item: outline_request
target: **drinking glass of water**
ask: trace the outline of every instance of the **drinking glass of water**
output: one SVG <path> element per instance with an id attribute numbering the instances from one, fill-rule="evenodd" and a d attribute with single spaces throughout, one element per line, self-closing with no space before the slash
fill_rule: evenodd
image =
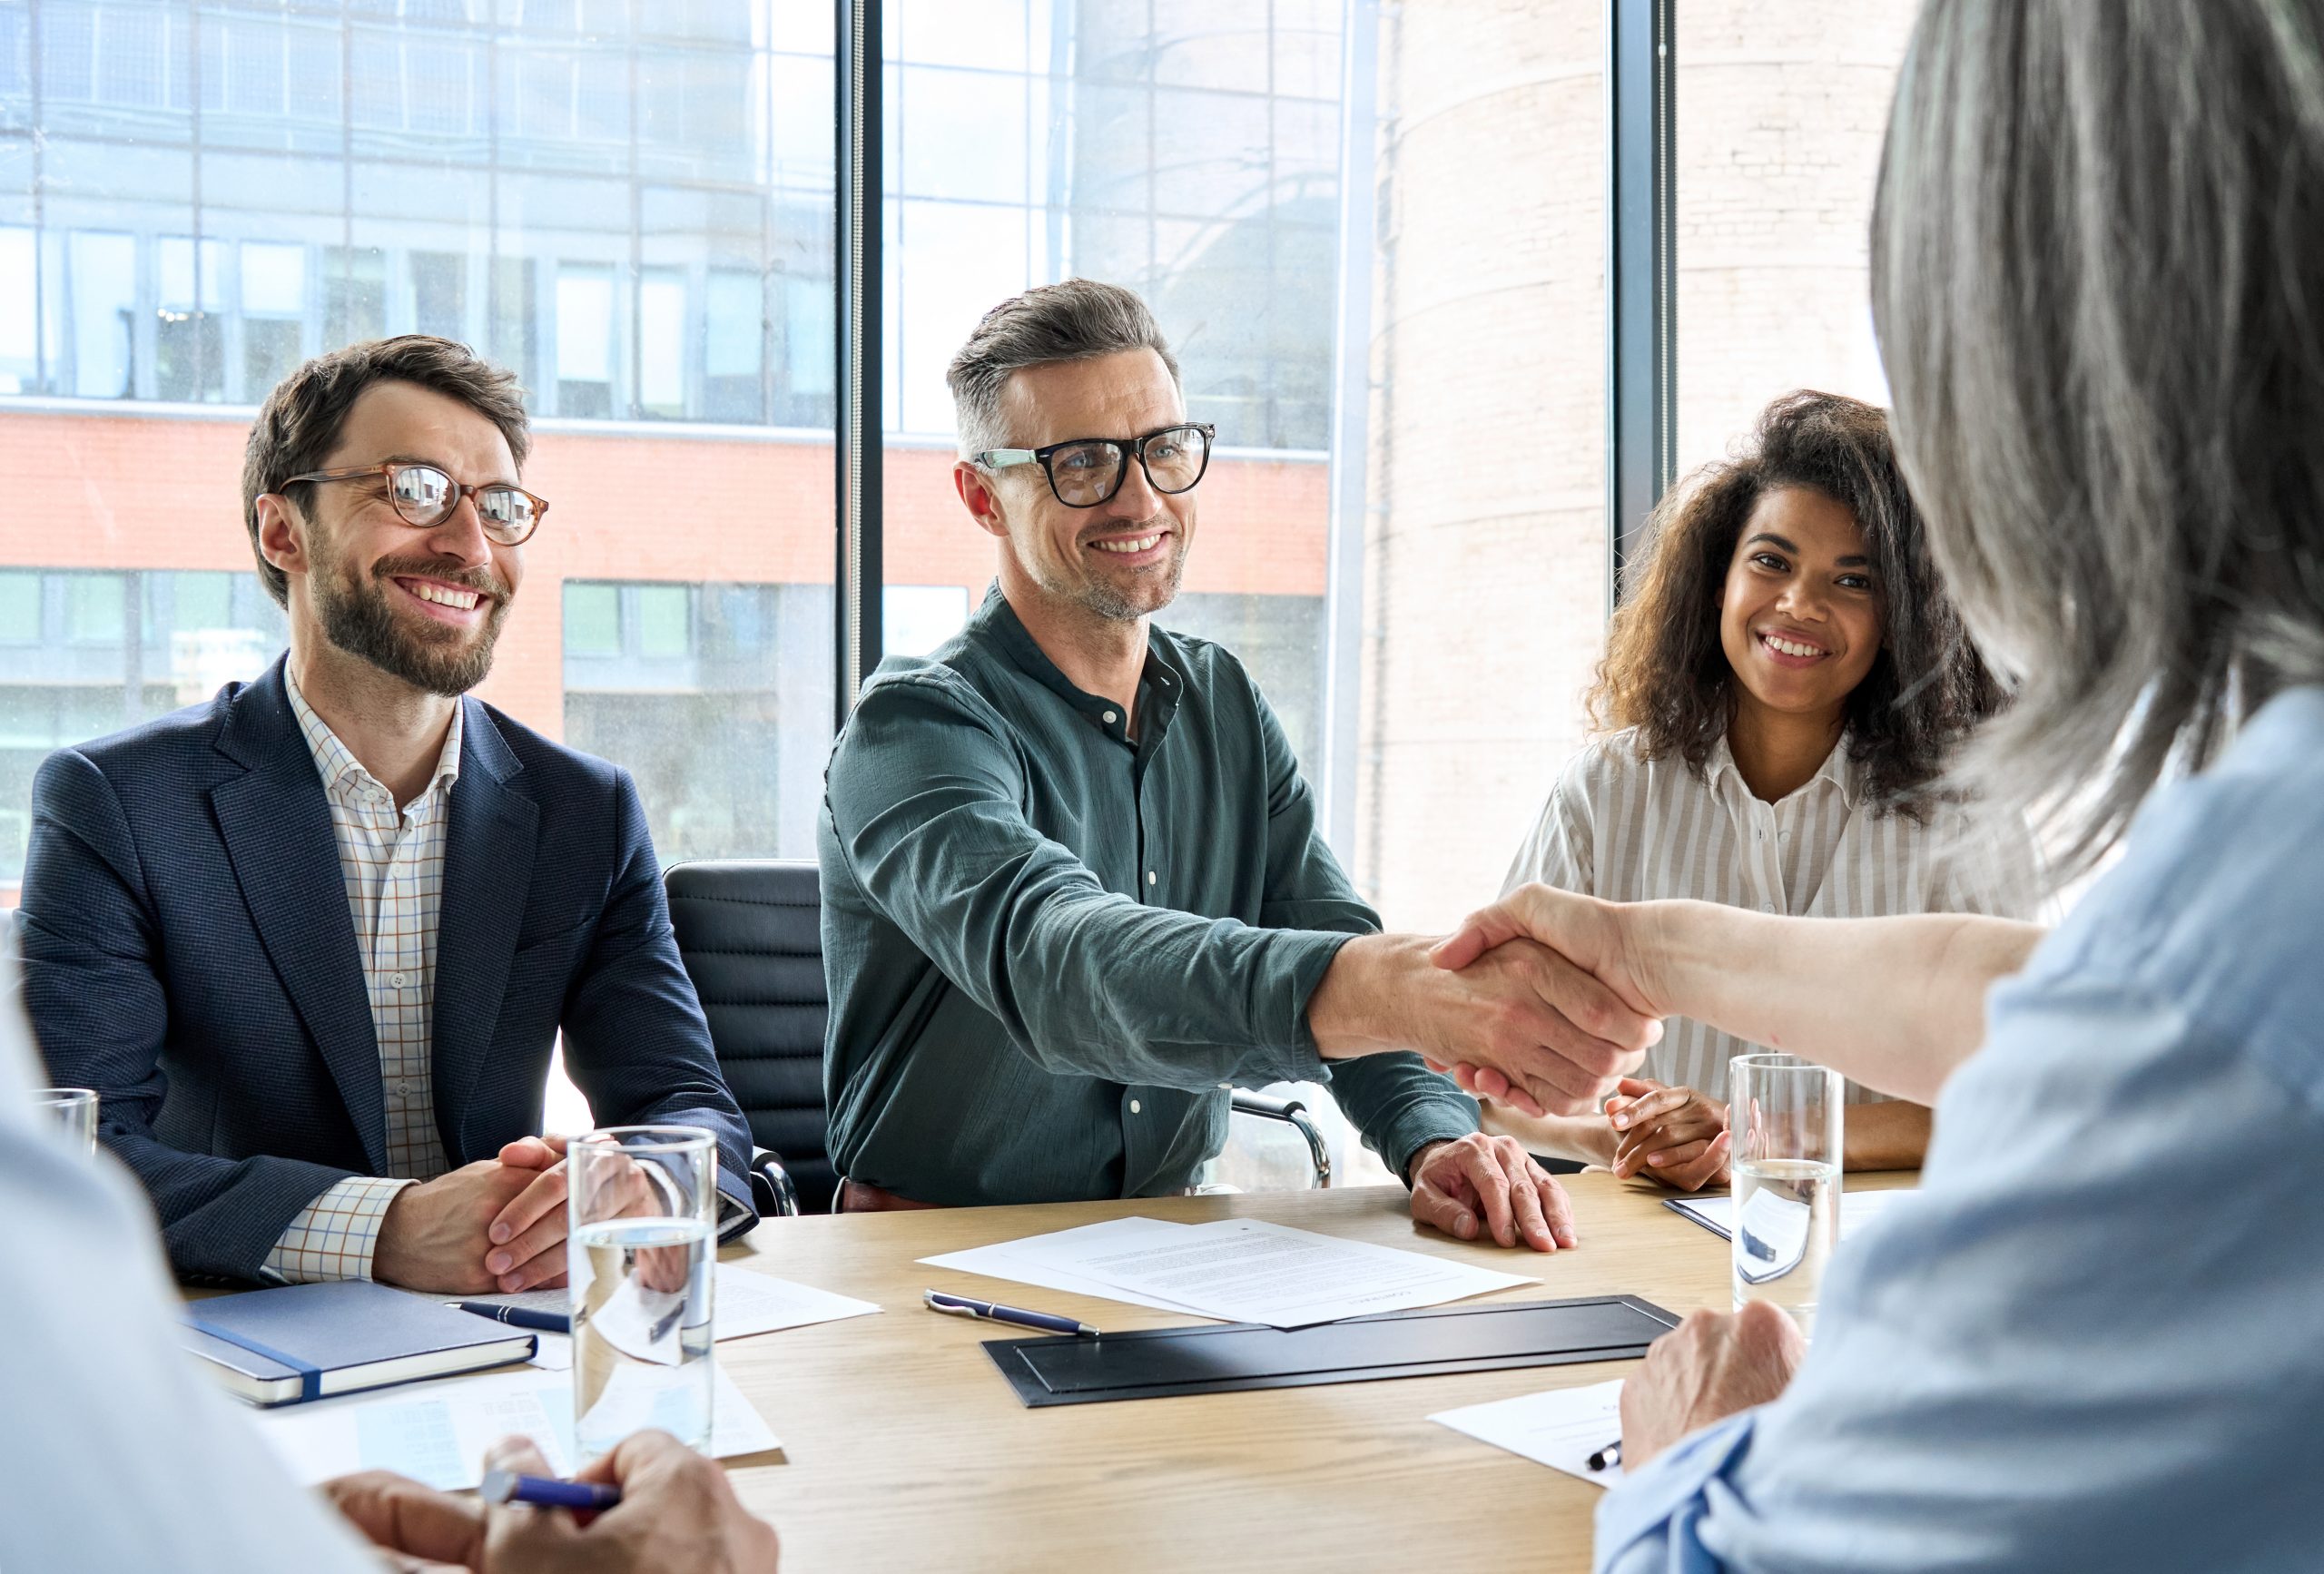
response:
<path id="1" fill-rule="evenodd" d="M 664 1429 L 694 1449 L 707 1451 L 711 1438 L 714 1372 L 712 1358 L 717 1154 L 712 1132 L 691 1126 L 626 1126 L 595 1131 L 571 1140 L 567 1154 L 569 1210 L 568 1269 L 574 1356 L 575 1438 L 579 1465 L 604 1456 L 627 1435 L 645 1428 Z"/>
<path id="2" fill-rule="evenodd" d="M 1734 1303 L 1738 1310 L 1752 1299 L 1768 1301 L 1786 1310 L 1805 1333 L 1812 1334 L 1821 1281 L 1837 1236 L 1843 1136 L 1844 1080 L 1838 1073 L 1791 1055 L 1754 1053 L 1730 1061 L 1730 1125 L 1733 1134 L 1733 1225 L 1731 1235 Z"/>
<path id="3" fill-rule="evenodd" d="M 64 1130 L 70 1143 L 93 1156 L 95 1151 L 99 1095 L 95 1090 L 84 1088 L 46 1088 L 34 1090 L 34 1105 Z"/>

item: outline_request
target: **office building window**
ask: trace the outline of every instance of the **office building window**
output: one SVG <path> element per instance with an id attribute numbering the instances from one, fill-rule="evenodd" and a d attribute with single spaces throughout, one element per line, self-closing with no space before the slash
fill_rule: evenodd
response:
<path id="1" fill-rule="evenodd" d="M 137 723 L 261 669 L 282 648 L 282 620 L 256 586 L 236 490 L 247 412 L 306 357 L 359 339 L 419 330 L 468 342 L 518 375 L 540 427 L 526 481 L 553 502 L 482 698 L 639 772 L 655 835 L 696 853 L 810 854 L 820 767 L 832 731 L 832 68 L 829 8 L 795 0 L 672 5 L 399 3 L 340 6 L 55 0 L 41 5 L 35 55 L 24 6 L 0 4 L 0 465 L 19 489 L 0 516 L 0 659 L 6 747 L 0 806 L 22 809 L 40 752 Z M 0 903 L 10 901 L 15 867 L 0 859 Z M 68 528 L 75 567 L 51 560 Z"/>

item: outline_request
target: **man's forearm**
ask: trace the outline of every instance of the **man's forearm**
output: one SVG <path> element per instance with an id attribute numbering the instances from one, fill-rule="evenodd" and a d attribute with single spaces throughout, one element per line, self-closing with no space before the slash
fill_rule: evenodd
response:
<path id="1" fill-rule="evenodd" d="M 1330 1061 L 1414 1048 L 1415 1040 L 1404 1017 L 1405 993 L 1397 981 L 1427 967 L 1428 942 L 1413 937 L 1373 933 L 1353 938 L 1341 947 L 1307 1003 L 1307 1021 L 1320 1057 Z"/>
<path id="2" fill-rule="evenodd" d="M 1991 984 L 2019 970 L 2045 931 L 2034 924 L 1974 915 L 1926 915 L 1852 920 L 1799 919 L 1762 915 L 1706 901 L 1642 903 L 1640 930 L 1665 1008 L 1745 1039 L 1829 1065 L 1872 1089 L 1931 1105 L 1954 1068 L 1983 1043 L 1984 998 Z"/>

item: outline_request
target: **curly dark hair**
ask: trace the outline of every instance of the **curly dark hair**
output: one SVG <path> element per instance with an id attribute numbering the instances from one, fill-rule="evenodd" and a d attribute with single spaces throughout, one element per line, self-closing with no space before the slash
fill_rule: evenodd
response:
<path id="1" fill-rule="evenodd" d="M 1733 714 L 1733 674 L 1719 637 L 1723 588 L 1743 526 L 1764 494 L 1785 486 L 1813 488 L 1848 508 L 1863 535 L 1877 592 L 1883 640 L 1873 666 L 1845 704 L 1850 754 L 1862 767 L 1875 812 L 1899 812 L 1919 820 L 1956 743 L 2003 703 L 1999 686 L 1974 649 L 1931 560 L 1923 521 L 1900 472 L 1886 415 L 1877 408 L 1843 396 L 1804 390 L 1780 397 L 1764 410 L 1748 444 L 1732 458 L 1703 466 L 1664 497 L 1649 522 L 1649 545 L 1631 566 L 1588 704 L 1600 728 L 1637 728 L 1646 759 L 1679 756 L 1699 776 Z"/>

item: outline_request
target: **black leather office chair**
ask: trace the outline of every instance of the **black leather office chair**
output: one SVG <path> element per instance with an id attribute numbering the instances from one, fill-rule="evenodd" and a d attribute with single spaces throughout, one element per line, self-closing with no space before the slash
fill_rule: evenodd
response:
<path id="1" fill-rule="evenodd" d="M 755 1146 L 752 1181 L 755 1202 L 763 1216 L 830 1212 L 837 1180 L 829 1157 L 822 1070 L 828 1002 L 821 947 L 819 871 L 812 861 L 704 861 L 680 863 L 665 871 L 665 888 L 682 959 L 703 1004 L 722 1070 L 749 1124 Z"/>

